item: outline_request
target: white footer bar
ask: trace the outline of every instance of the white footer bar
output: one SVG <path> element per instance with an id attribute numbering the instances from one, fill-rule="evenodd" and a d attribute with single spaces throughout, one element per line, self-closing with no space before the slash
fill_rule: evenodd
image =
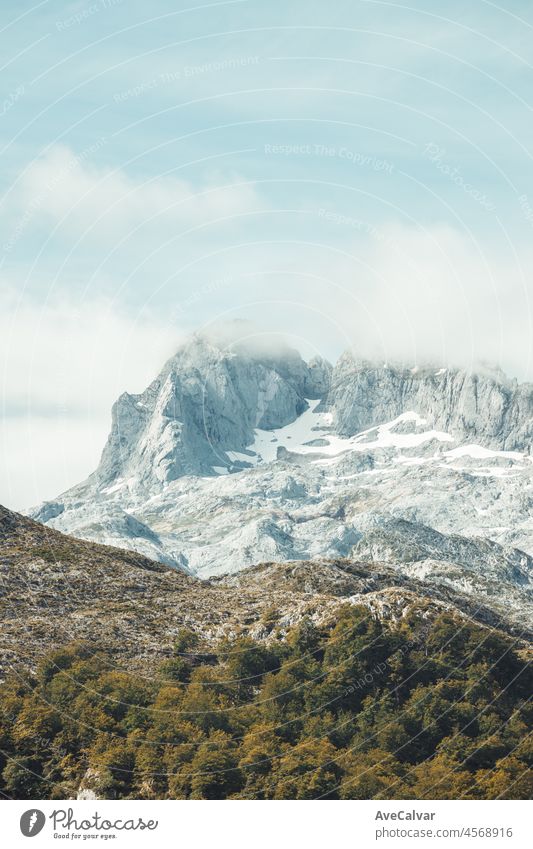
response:
<path id="1" fill-rule="evenodd" d="M 351 801 L 284 801 L 276 802 L 246 801 L 44 801 L 28 802 L 4 801 L 0 809 L 2 813 L 1 844 L 6 847 L 80 845 L 128 847 L 184 847 L 188 849 L 268 849 L 294 847 L 309 849 L 366 849 L 370 847 L 408 847 L 412 849 L 455 847 L 506 847 L 510 849 L 531 849 L 533 845 L 533 803 L 516 801 L 425 801 L 421 802 Z"/>

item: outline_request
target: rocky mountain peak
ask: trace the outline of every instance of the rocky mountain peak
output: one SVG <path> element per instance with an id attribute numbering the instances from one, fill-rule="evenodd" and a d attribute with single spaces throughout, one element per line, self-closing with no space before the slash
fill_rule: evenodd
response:
<path id="1" fill-rule="evenodd" d="M 152 494 L 180 476 L 209 475 L 238 471 L 256 464 L 257 432 L 276 431 L 296 421 L 309 407 L 309 399 L 321 401 L 321 410 L 328 413 L 330 430 L 344 438 L 397 419 L 409 410 L 419 415 L 430 429 L 447 433 L 458 442 L 475 442 L 492 449 L 530 451 L 533 435 L 533 387 L 508 380 L 500 371 L 485 367 L 472 371 L 429 365 L 412 367 L 397 363 L 371 362 L 348 349 L 333 367 L 320 356 L 305 362 L 299 353 L 277 335 L 261 333 L 249 323 L 237 321 L 224 324 L 196 333 L 183 343 L 146 390 L 138 395 L 123 393 L 113 407 L 111 432 L 98 469 L 88 482 L 102 491 L 127 481 Z M 292 443 L 281 447 L 290 452 Z"/>
<path id="2" fill-rule="evenodd" d="M 307 364 L 297 351 L 272 335 L 244 333 L 239 323 L 239 334 L 234 326 L 194 334 L 165 365 L 160 374 L 144 392 L 138 395 L 123 393 L 113 407 L 111 432 L 103 452 L 99 468 L 91 479 L 101 489 L 109 488 L 120 481 L 132 479 L 146 491 L 157 491 L 167 483 L 184 475 L 206 475 L 246 467 L 246 453 L 256 429 L 269 430 L 282 427 L 297 419 L 308 407 L 307 398 L 319 399 L 328 392 L 331 367 L 325 360 L 317 358 Z M 244 456 L 235 460 L 228 452 Z"/>

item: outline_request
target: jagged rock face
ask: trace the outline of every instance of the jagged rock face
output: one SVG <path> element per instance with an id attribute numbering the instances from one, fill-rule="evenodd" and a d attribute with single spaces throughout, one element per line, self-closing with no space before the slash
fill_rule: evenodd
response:
<path id="1" fill-rule="evenodd" d="M 395 366 L 381 366 L 357 359 L 348 351 L 340 358 L 332 374 L 331 388 L 326 403 L 333 413 L 335 429 L 341 434 L 351 436 L 365 429 L 394 419 L 407 410 L 413 410 L 428 419 L 433 427 L 449 433 L 460 441 L 478 442 L 487 447 L 531 452 L 533 437 L 533 385 L 527 384 L 519 385 L 498 371 L 486 371 L 468 372 L 457 369 L 411 369 Z"/>
<path id="2" fill-rule="evenodd" d="M 331 367 L 324 361 L 316 359 L 306 364 L 298 353 L 289 348 L 273 353 L 264 348 L 244 344 L 223 348 L 207 337 L 197 335 L 168 362 L 159 377 L 140 395 L 123 394 L 114 405 L 111 432 L 95 477 L 100 487 L 110 486 L 118 479 L 132 476 L 148 490 L 156 490 L 166 483 L 184 475 L 211 475 L 214 469 L 242 468 L 246 461 L 231 461 L 226 452 L 244 453 L 253 440 L 255 428 L 267 430 L 281 427 L 295 420 L 308 407 L 306 398 L 320 398 L 327 392 Z"/>

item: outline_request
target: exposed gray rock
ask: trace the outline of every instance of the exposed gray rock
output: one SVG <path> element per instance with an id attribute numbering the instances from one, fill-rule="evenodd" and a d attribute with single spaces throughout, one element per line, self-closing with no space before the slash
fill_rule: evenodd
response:
<path id="1" fill-rule="evenodd" d="M 405 563 L 432 560 L 452 563 L 467 570 L 474 570 L 485 577 L 492 576 L 515 585 L 527 587 L 533 592 L 533 558 L 518 549 L 502 546 L 489 539 L 467 538 L 454 534 L 442 534 L 427 526 L 400 519 L 385 519 L 363 535 L 354 548 L 353 555 L 356 559 L 384 562 Z"/>
<path id="2" fill-rule="evenodd" d="M 533 384 L 523 384 L 507 379 L 501 371 L 480 368 L 475 371 L 433 368 L 411 369 L 396 365 L 380 365 L 359 359 L 347 351 L 338 361 L 332 373 L 331 386 L 326 403 L 334 415 L 334 427 L 341 434 L 350 436 L 368 428 L 394 419 L 407 410 L 413 410 L 426 418 L 431 426 L 449 433 L 459 441 L 478 442 L 490 448 L 531 452 L 533 437 Z"/>
<path id="3" fill-rule="evenodd" d="M 123 394 L 113 406 L 111 431 L 99 467 L 88 483 L 100 489 L 111 486 L 119 479 L 133 478 L 148 491 L 156 491 L 169 482 L 183 475 L 208 475 L 218 468 L 232 468 L 236 465 L 227 455 L 227 451 L 245 453 L 256 428 L 268 430 L 282 427 L 296 419 L 308 406 L 306 398 L 320 398 L 327 392 L 331 366 L 318 358 L 307 365 L 297 352 L 287 347 L 274 352 L 256 343 L 241 343 L 223 347 L 209 336 L 197 334 L 166 364 L 158 378 L 140 395 Z"/>

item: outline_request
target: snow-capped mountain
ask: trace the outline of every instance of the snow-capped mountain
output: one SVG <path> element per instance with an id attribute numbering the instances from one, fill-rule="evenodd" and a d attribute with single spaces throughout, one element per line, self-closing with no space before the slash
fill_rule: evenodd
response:
<path id="1" fill-rule="evenodd" d="M 140 395 L 123 394 L 114 406 L 111 432 L 98 469 L 84 482 L 31 514 L 57 529 L 79 537 L 131 549 L 202 577 L 234 571 L 262 562 L 356 556 L 391 562 L 403 573 L 475 594 L 481 599 L 495 598 L 500 583 L 509 586 L 509 603 L 517 609 L 533 585 L 533 555 L 532 471 L 533 386 L 509 380 L 497 370 L 464 371 L 437 367 L 414 368 L 361 361 L 348 351 L 334 367 L 319 358 L 308 363 L 287 346 L 229 341 L 219 337 L 196 335 L 166 364 L 158 378 Z"/>

